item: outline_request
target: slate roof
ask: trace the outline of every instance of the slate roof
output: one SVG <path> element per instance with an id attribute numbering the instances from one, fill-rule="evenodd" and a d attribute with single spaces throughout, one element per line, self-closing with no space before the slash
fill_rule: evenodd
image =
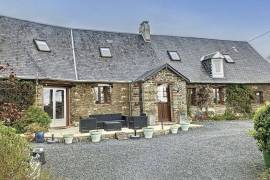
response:
<path id="1" fill-rule="evenodd" d="M 91 30 L 72 29 L 73 33 L 76 62 L 76 67 L 78 78 L 76 80 L 74 61 L 72 52 L 71 29 L 69 28 L 48 25 L 15 19 L 3 16 L 0 16 L 0 62 L 6 61 L 10 63 L 16 72 L 17 76 L 29 79 L 35 79 L 38 73 L 38 78 L 61 80 L 99 82 L 128 82 L 135 81 L 150 71 L 160 67 L 166 63 L 180 74 L 187 78 L 191 83 L 270 83 L 270 64 L 262 57 L 257 53 L 249 43 L 242 41 L 235 41 L 188 37 L 184 37 L 161 35 L 151 35 L 151 43 L 144 42 L 140 34 L 111 32 Z M 202 65 L 201 60 L 202 56 L 212 53 L 217 51 L 228 54 L 234 59 L 235 63 L 226 63 L 224 60 L 224 74 L 225 78 L 220 79 L 216 79 L 211 78 Z M 41 52 L 37 50 L 32 39 L 42 39 L 47 41 L 51 52 Z M 100 57 L 99 47 L 110 47 L 113 58 L 104 58 Z M 168 49 L 170 51 L 177 51 L 181 58 L 181 61 L 171 61 L 167 53 Z M 238 51 L 232 50 L 234 46 Z"/>

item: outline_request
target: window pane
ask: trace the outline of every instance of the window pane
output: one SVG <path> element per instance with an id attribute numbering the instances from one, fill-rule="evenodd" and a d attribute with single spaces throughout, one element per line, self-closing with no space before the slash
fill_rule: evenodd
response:
<path id="1" fill-rule="evenodd" d="M 259 104 L 263 103 L 263 93 L 261 92 L 255 92 L 255 103 Z"/>
<path id="2" fill-rule="evenodd" d="M 169 54 L 171 60 L 180 60 L 180 58 L 179 54 L 175 51 L 168 51 L 168 55 Z"/>
<path id="3" fill-rule="evenodd" d="M 50 51 L 50 49 L 47 44 L 46 41 L 36 40 L 34 40 L 35 43 L 39 51 L 43 51 L 48 52 Z"/>
<path id="4" fill-rule="evenodd" d="M 111 53 L 109 48 L 100 48 L 101 57 L 112 57 Z"/>
<path id="5" fill-rule="evenodd" d="M 219 73 L 221 72 L 221 67 L 220 62 L 214 62 L 215 70 L 218 74 Z"/>
<path id="6" fill-rule="evenodd" d="M 167 94 L 167 90 L 168 86 L 167 84 L 164 84 L 160 85 L 157 87 L 158 93 L 157 94 L 159 103 L 160 102 L 168 102 Z"/>
<path id="7" fill-rule="evenodd" d="M 56 119 L 60 119 L 64 118 L 64 108 L 65 106 L 64 101 L 65 103 L 64 98 L 64 90 L 56 90 L 55 95 L 56 111 Z"/>
<path id="8" fill-rule="evenodd" d="M 99 102 L 99 89 L 100 88 L 96 87 L 93 89 L 95 90 L 95 94 L 96 102 Z"/>
<path id="9" fill-rule="evenodd" d="M 96 99 L 96 103 L 102 104 L 103 103 L 110 103 L 111 101 L 111 86 L 99 86 L 94 88 L 95 90 Z"/>
<path id="10" fill-rule="evenodd" d="M 230 57 L 232 56 L 224 54 L 225 60 L 230 63 L 233 63 L 235 61 Z"/>
<path id="11" fill-rule="evenodd" d="M 220 102 L 220 93 L 219 88 L 213 88 L 213 102 L 217 104 L 221 103 Z"/>
<path id="12" fill-rule="evenodd" d="M 44 111 L 47 112 L 50 118 L 53 119 L 53 90 L 51 89 L 44 89 L 43 92 L 43 103 Z"/>

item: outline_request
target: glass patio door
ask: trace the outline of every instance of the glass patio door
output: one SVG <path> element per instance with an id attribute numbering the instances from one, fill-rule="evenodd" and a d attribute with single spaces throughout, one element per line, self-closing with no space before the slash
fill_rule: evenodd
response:
<path id="1" fill-rule="evenodd" d="M 48 113 L 48 114 L 52 120 L 50 127 L 57 127 L 66 126 L 66 89 L 64 88 L 55 88 L 46 87 L 43 91 L 43 103 L 44 111 Z"/>

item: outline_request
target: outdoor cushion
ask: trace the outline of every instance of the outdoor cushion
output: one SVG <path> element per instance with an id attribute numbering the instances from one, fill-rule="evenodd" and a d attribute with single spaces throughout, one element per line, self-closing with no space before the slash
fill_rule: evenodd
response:
<path id="1" fill-rule="evenodd" d="M 122 126 L 120 122 L 105 121 L 104 124 L 104 130 L 109 131 L 116 131 L 121 130 Z"/>
<path id="2" fill-rule="evenodd" d="M 132 129 L 142 129 L 143 127 L 147 127 L 147 121 L 148 117 L 146 116 L 133 116 L 129 117 L 128 127 Z"/>
<path id="3" fill-rule="evenodd" d="M 117 114 L 105 114 L 93 115 L 89 115 L 90 118 L 95 118 L 97 122 L 97 127 L 101 129 L 105 128 L 104 127 L 103 123 L 106 121 L 112 121 L 121 122 L 121 123 L 123 127 L 127 127 L 127 118 L 128 120 L 127 116 L 123 116 L 119 113 L 115 113 Z"/>
<path id="4" fill-rule="evenodd" d="M 81 118 L 79 122 L 79 131 L 82 133 L 87 133 L 90 131 L 88 130 L 93 130 L 97 129 L 97 123 L 95 118 Z"/>

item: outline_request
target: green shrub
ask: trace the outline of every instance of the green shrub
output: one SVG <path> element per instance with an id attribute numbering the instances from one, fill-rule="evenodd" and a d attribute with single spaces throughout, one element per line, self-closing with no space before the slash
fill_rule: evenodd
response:
<path id="1" fill-rule="evenodd" d="M 0 124 L 0 176 L 0 180 L 7 180 L 11 179 L 18 180 L 26 180 L 30 179 L 29 175 L 30 175 L 32 170 L 29 163 L 30 161 L 30 147 L 28 143 L 24 138 L 17 134 L 16 133 L 15 129 L 10 127 L 5 126 L 2 124 Z M 47 180 L 60 179 L 58 178 L 54 177 L 50 170 L 46 169 L 42 169 L 41 172 L 40 176 L 38 179 L 43 180 Z"/>
<path id="2" fill-rule="evenodd" d="M 270 178 L 270 169 L 266 169 L 264 172 L 259 175 L 258 180 L 269 180 Z"/>
<path id="3" fill-rule="evenodd" d="M 41 127 L 48 128 L 50 123 L 51 123 L 51 120 L 47 113 L 42 110 L 41 108 L 34 106 L 30 106 L 24 113 L 22 120 L 20 125 L 17 126 L 22 127 L 25 129 L 28 126 L 34 123 L 36 123 L 40 125 Z"/>
<path id="4" fill-rule="evenodd" d="M 255 113 L 253 118 L 254 124 L 254 129 L 255 131 L 253 135 L 256 140 L 257 140 L 257 144 L 259 148 L 260 151 L 270 151 L 270 104 L 268 103 L 258 109 Z"/>
<path id="5" fill-rule="evenodd" d="M 0 125 L 0 175 L 0 179 L 27 179 L 27 175 L 29 174 L 30 168 L 28 161 L 29 161 L 29 155 L 30 151 L 27 141 L 22 137 L 16 134 L 14 129 L 10 127 L 7 127 L 1 124 Z"/>
<path id="6" fill-rule="evenodd" d="M 38 123 L 33 123 L 31 124 L 27 126 L 26 125 L 25 131 L 28 132 L 32 133 L 41 132 L 47 132 L 48 130 L 48 128 L 43 126 Z"/>
<path id="7" fill-rule="evenodd" d="M 226 90 L 226 108 L 230 111 L 234 112 L 235 113 L 240 113 L 247 114 L 251 113 L 252 108 L 251 104 L 252 96 L 253 95 L 252 91 L 248 86 L 242 85 L 230 85 Z"/>
<path id="8" fill-rule="evenodd" d="M 240 117 L 234 114 L 233 112 L 229 111 L 225 111 L 224 114 L 217 115 L 213 115 L 209 116 L 209 120 L 217 120 L 215 121 L 224 120 L 236 120 L 240 118 Z"/>

